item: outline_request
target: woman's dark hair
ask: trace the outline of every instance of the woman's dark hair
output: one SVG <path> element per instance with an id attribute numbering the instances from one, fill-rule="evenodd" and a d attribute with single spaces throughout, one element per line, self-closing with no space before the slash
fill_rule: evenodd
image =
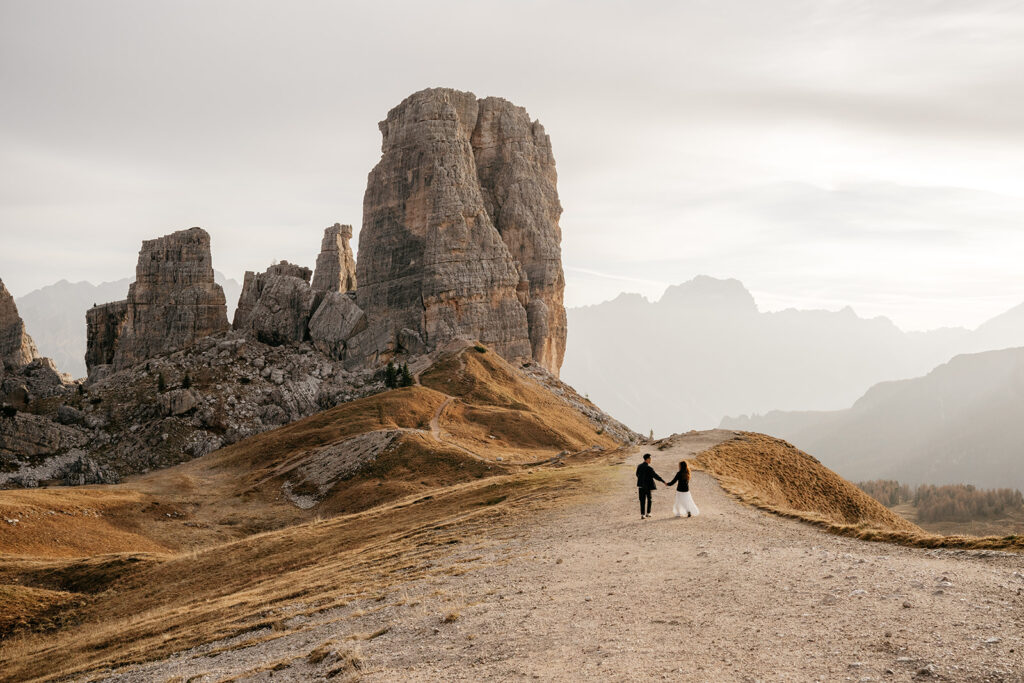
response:
<path id="1" fill-rule="evenodd" d="M 679 462 L 679 468 L 684 474 L 686 482 L 690 480 L 690 471 L 687 464 L 685 460 Z"/>

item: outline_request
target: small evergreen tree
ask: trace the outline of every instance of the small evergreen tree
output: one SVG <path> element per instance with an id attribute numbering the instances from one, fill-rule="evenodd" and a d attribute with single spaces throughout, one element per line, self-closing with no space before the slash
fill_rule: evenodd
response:
<path id="1" fill-rule="evenodd" d="M 413 386 L 413 378 L 410 371 L 407 363 L 404 363 L 401 370 L 401 386 Z"/>
<path id="2" fill-rule="evenodd" d="M 182 380 L 181 384 L 182 388 L 186 389 L 190 388 L 192 384 L 192 380 L 190 374 L 186 372 Z"/>
<path id="3" fill-rule="evenodd" d="M 158 392 L 164 392 L 166 389 L 166 381 L 163 373 L 159 371 L 158 375 L 157 386 Z"/>
<path id="4" fill-rule="evenodd" d="M 398 386 L 398 372 L 396 367 L 390 360 L 386 366 L 384 383 L 387 388 L 394 388 Z"/>

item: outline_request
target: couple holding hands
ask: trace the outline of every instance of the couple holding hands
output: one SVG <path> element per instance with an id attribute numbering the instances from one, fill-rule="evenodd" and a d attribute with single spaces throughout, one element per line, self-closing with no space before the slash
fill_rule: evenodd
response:
<path id="1" fill-rule="evenodd" d="M 656 489 L 655 480 L 660 481 L 668 486 L 676 485 L 677 491 L 673 508 L 674 517 L 689 517 L 699 515 L 699 510 L 695 504 L 689 491 L 690 472 L 686 461 L 680 461 L 678 470 L 674 478 L 667 483 L 656 473 L 651 465 L 651 454 L 647 453 L 643 457 L 643 461 L 636 469 L 637 484 L 641 511 L 641 519 L 650 518 L 652 499 L 651 491 Z"/>

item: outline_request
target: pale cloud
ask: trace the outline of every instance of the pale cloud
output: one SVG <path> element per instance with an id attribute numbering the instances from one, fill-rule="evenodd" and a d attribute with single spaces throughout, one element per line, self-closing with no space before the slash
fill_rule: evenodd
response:
<path id="1" fill-rule="evenodd" d="M 510 98 L 543 122 L 554 143 L 562 201 L 568 303 L 592 303 L 632 290 L 656 299 L 663 287 L 701 273 L 740 279 L 754 291 L 761 307 L 852 305 L 862 315 L 888 315 L 905 328 L 977 323 L 1024 299 L 1019 259 L 1024 208 L 1024 9 L 1017 2 L 855 2 L 832 0 L 610 3 L 590 2 L 279 3 L 233 0 L 150 3 L 101 1 L 0 3 L 0 240 L 0 276 L 17 295 L 59 279 L 111 280 L 131 274 L 140 240 L 196 224 L 211 230 L 215 266 L 232 278 L 281 258 L 312 265 L 322 228 L 337 221 L 359 226 L 366 175 L 380 155 L 377 122 L 406 95 L 424 87 L 445 85 Z"/>

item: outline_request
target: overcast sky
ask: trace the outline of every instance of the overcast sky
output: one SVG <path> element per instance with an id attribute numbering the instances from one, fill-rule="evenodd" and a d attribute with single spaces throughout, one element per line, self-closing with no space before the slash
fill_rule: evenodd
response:
<path id="1" fill-rule="evenodd" d="M 282 258 L 312 266 L 324 227 L 336 222 L 359 224 L 367 174 L 380 156 L 379 120 L 405 96 L 424 87 L 445 86 L 508 98 L 542 121 L 551 137 L 558 165 L 568 306 L 595 303 L 629 290 L 657 298 L 666 286 L 702 274 L 742 279 L 763 309 L 853 306 L 863 316 L 887 315 L 904 329 L 976 324 L 1024 301 L 1024 8 L 1020 2 L 857 2 L 752 0 L 748 2 L 430 2 L 81 1 L 0 0 L 0 276 L 16 296 L 59 279 L 101 281 L 132 275 L 140 240 L 199 224 L 213 235 L 214 267 L 233 278 Z"/>

